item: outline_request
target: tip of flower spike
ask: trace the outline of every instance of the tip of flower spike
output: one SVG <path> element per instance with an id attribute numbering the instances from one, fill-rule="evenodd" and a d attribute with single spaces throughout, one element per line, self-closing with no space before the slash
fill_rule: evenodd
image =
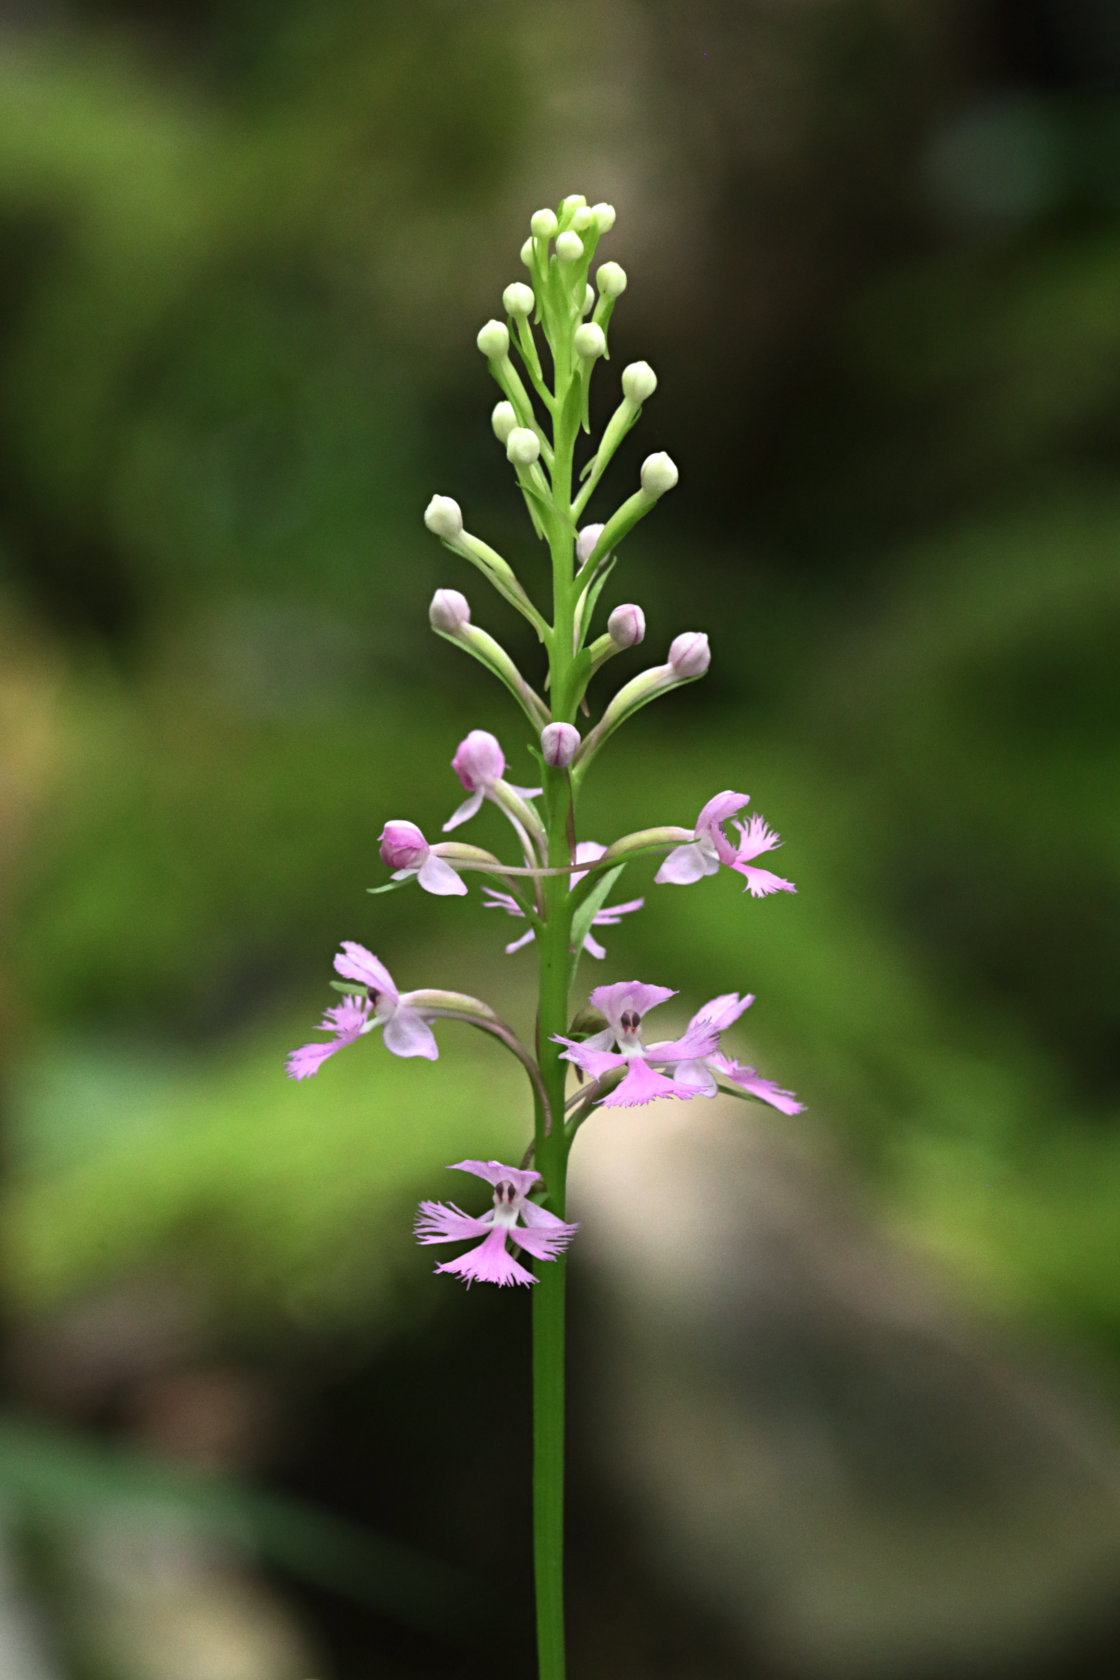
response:
<path id="1" fill-rule="evenodd" d="M 440 495 L 433 495 L 424 513 L 424 523 L 428 530 L 442 538 L 451 540 L 461 535 L 464 527 L 462 514 L 459 504 L 452 498 Z"/>
<path id="2" fill-rule="evenodd" d="M 492 319 L 486 323 L 477 335 L 476 341 L 479 351 L 490 360 L 500 360 L 509 354 L 509 331 L 504 323 Z"/>
<path id="3" fill-rule="evenodd" d="M 642 464 L 640 478 L 643 491 L 651 497 L 658 498 L 677 485 L 679 478 L 678 469 L 668 454 L 663 451 L 648 456 Z"/>
<path id="4" fill-rule="evenodd" d="M 513 282 L 504 289 L 502 296 L 503 305 L 509 315 L 525 317 L 533 313 L 536 303 L 535 294 L 530 286 L 522 282 Z"/>

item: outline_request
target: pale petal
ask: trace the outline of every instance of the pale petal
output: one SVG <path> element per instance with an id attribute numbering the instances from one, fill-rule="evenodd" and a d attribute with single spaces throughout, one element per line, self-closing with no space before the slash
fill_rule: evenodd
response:
<path id="1" fill-rule="evenodd" d="M 741 997 L 736 992 L 721 995 L 709 1001 L 692 1018 L 688 1030 L 721 1032 L 733 1024 L 754 1001 L 752 993 Z"/>
<path id="2" fill-rule="evenodd" d="M 655 1063 L 664 1064 L 703 1058 L 718 1050 L 719 1044 L 719 1034 L 709 1029 L 695 1030 L 691 1027 L 676 1041 L 662 1041 L 649 1045 L 646 1050 L 647 1058 Z"/>
<path id="3" fill-rule="evenodd" d="M 704 1060 L 688 1060 L 675 1065 L 669 1071 L 673 1080 L 694 1090 L 696 1094 L 711 1097 L 715 1095 L 718 1089 L 715 1076 Z"/>
<path id="4" fill-rule="evenodd" d="M 729 790 L 723 790 L 706 803 L 699 813 L 696 824 L 696 834 L 709 833 L 714 838 L 720 831 L 720 825 L 725 822 L 744 806 L 749 803 L 750 796 Z"/>
<path id="5" fill-rule="evenodd" d="M 506 954 L 512 954 L 525 946 L 534 940 L 535 936 L 535 931 L 531 928 L 520 937 L 505 945 L 504 950 Z"/>
<path id="6" fill-rule="evenodd" d="M 458 807 L 452 815 L 442 826 L 443 832 L 448 832 L 454 829 L 478 813 L 483 802 L 483 794 L 482 790 L 476 790 Z"/>
<path id="7" fill-rule="evenodd" d="M 606 955 L 605 947 L 595 939 L 590 932 L 584 938 L 583 950 L 592 957 L 599 960 L 605 959 Z"/>
<path id="8" fill-rule="evenodd" d="M 707 875 L 717 872 L 719 867 L 718 859 L 705 852 L 698 843 L 693 842 L 675 848 L 667 854 L 654 877 L 655 884 L 691 884 Z"/>
<path id="9" fill-rule="evenodd" d="M 572 1062 L 593 1078 L 597 1078 L 604 1073 L 625 1065 L 626 1058 L 617 1053 L 589 1048 L 589 1042 L 582 1044 L 556 1035 L 556 1042 L 562 1042 L 570 1047 L 560 1057 Z"/>
<path id="10" fill-rule="evenodd" d="M 751 817 L 748 823 L 735 823 L 740 835 L 740 839 L 736 855 L 738 862 L 746 862 L 766 851 L 779 847 L 782 843 L 777 833 L 771 829 L 761 816 L 757 815 Z"/>
<path id="11" fill-rule="evenodd" d="M 383 1039 L 386 1049 L 401 1058 L 422 1057 L 433 1061 L 438 1059 L 439 1051 L 431 1028 L 418 1011 L 403 1007 L 397 1009 L 393 1016 L 386 1020 L 383 1029 Z"/>
<path id="12" fill-rule="evenodd" d="M 789 1115 L 803 1111 L 804 1105 L 799 1102 L 794 1094 L 777 1086 L 776 1082 L 763 1077 L 752 1067 L 746 1066 L 721 1055 L 711 1057 L 712 1067 L 730 1083 L 734 1084 L 758 1099 Z"/>
<path id="13" fill-rule="evenodd" d="M 485 908 L 500 908 L 508 914 L 523 919 L 524 912 L 512 895 L 501 892 L 485 885 L 481 890 Z"/>
<path id="14" fill-rule="evenodd" d="M 570 1236 L 578 1229 L 578 1224 L 569 1224 L 550 1211 L 539 1204 L 531 1201 L 526 1201 L 520 1209 L 520 1217 L 526 1225 L 539 1228 L 549 1228 L 565 1232 Z M 515 1239 L 521 1241 L 519 1232 Z"/>
<path id="15" fill-rule="evenodd" d="M 438 896 L 463 895 L 467 893 L 467 885 L 447 861 L 431 853 L 417 873 L 418 884 L 428 892 Z"/>
<path id="16" fill-rule="evenodd" d="M 640 910 L 644 904 L 644 898 L 639 898 L 632 901 L 627 901 L 621 904 L 605 907 L 596 913 L 592 922 L 592 926 L 615 926 L 619 917 Z"/>
<path id="17" fill-rule="evenodd" d="M 385 966 L 361 944 L 344 940 L 340 954 L 335 956 L 333 966 L 340 975 L 367 985 L 374 992 L 394 1006 L 398 996 L 393 980 Z"/>

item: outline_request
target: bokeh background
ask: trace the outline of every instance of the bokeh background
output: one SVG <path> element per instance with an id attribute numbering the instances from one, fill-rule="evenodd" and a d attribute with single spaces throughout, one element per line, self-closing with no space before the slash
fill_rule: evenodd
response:
<path id="1" fill-rule="evenodd" d="M 530 211 L 576 190 L 619 211 L 602 251 L 629 270 L 596 400 L 605 418 L 622 364 L 650 359 L 661 384 L 590 512 L 604 518 L 654 448 L 673 454 L 682 483 L 628 541 L 606 601 L 640 600 L 654 659 L 681 628 L 710 630 L 709 679 L 647 712 L 607 754 L 587 799 L 591 836 L 691 817 L 716 788 L 743 788 L 782 834 L 798 897 L 752 903 L 725 877 L 679 893 L 629 872 L 648 907 L 615 930 L 590 982 L 639 975 L 681 988 L 682 1015 L 715 992 L 750 988 L 760 999 L 737 1047 L 805 1098 L 800 1118 L 707 1105 L 590 1128 L 573 1187 L 587 1240 L 573 1280 L 572 1667 L 587 1680 L 1114 1675 L 1120 1666 L 1120 1149 L 1116 1015 L 1120 866 L 1120 25 L 1104 0 L 399 0 L 104 0 L 0 10 L 0 1088 L 4 1271 L 0 1453 L 0 1672 L 6 1680 L 289 1680 L 530 1674 L 527 1301 L 434 1281 L 409 1232 L 417 1197 L 454 1195 L 443 1162 L 520 1149 L 525 1093 L 497 1047 L 448 1026 L 437 1065 L 398 1062 L 367 1042 L 299 1089 L 283 1079 L 283 1056 L 317 1021 L 340 938 L 375 948 L 402 983 L 476 991 L 527 1028 L 531 957 L 502 957 L 507 928 L 470 899 L 368 898 L 383 820 L 408 815 L 432 833 L 461 796 L 448 761 L 466 726 L 495 729 L 521 782 L 533 771 L 505 697 L 427 629 L 431 590 L 453 584 L 532 672 L 519 622 L 423 530 L 422 506 L 439 490 L 537 587 L 542 564 L 487 418 L 496 395 L 472 340 L 514 278 Z"/>

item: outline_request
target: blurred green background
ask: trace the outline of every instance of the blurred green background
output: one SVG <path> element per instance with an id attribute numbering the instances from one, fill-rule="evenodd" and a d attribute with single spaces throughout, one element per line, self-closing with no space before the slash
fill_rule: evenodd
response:
<path id="1" fill-rule="evenodd" d="M 708 628 L 715 656 L 707 682 L 646 712 L 605 757 L 587 796 L 590 837 L 692 817 L 715 789 L 741 787 L 781 833 L 798 898 L 744 902 L 730 878 L 663 893 L 635 868 L 623 884 L 648 907 L 616 929 L 590 983 L 636 974 L 679 987 L 689 1007 L 724 989 L 755 991 L 752 1052 L 810 1105 L 793 1130 L 847 1162 L 890 1228 L 934 1255 L 968 1301 L 1079 1361 L 1114 1407 L 1120 1397 L 1120 1151 L 1117 1036 L 1120 789 L 1120 33 L 1107 7 L 1067 4 L 598 0 L 506 3 L 101 3 L 5 9 L 0 39 L 0 1047 L 8 1399 L 41 1433 L 14 1437 L 5 1504 L 61 1680 L 163 1680 L 132 1634 L 91 1637 L 71 1548 L 59 1565 L 57 1475 L 112 1476 L 72 1442 L 108 1438 L 243 1483 L 255 1469 L 291 1497 L 292 1549 L 268 1556 L 278 1517 L 237 1509 L 312 1634 L 306 1668 L 328 1675 L 425 1674 L 440 1648 L 415 1581 L 362 1610 L 339 1587 L 374 1532 L 426 1554 L 394 1557 L 405 1574 L 481 1557 L 523 1591 L 525 1512 L 511 1493 L 512 1529 L 484 1544 L 453 1512 L 486 1496 L 476 1468 L 450 1481 L 441 1385 L 523 1437 L 525 1304 L 437 1290 L 409 1235 L 416 1197 L 449 1195 L 443 1162 L 521 1148 L 525 1094 L 497 1047 L 445 1026 L 438 1065 L 396 1061 L 367 1043 L 300 1089 L 282 1079 L 283 1056 L 317 1021 L 340 938 L 375 948 L 400 982 L 476 991 L 526 1027 L 531 956 L 502 957 L 507 928 L 470 898 L 368 897 L 383 820 L 407 815 L 432 834 L 461 796 L 448 761 L 467 726 L 494 729 L 520 782 L 533 776 L 506 698 L 426 627 L 431 590 L 451 584 L 533 673 L 534 650 L 511 613 L 425 532 L 419 515 L 433 490 L 449 495 L 540 595 L 544 568 L 487 419 L 496 395 L 472 340 L 514 278 L 530 211 L 576 190 L 619 211 L 602 250 L 630 273 L 596 396 L 601 421 L 626 361 L 650 359 L 661 383 L 588 515 L 604 519 L 654 448 L 678 461 L 681 485 L 630 538 L 603 603 L 642 602 L 649 640 L 597 681 L 596 701 L 683 628 Z M 496 1347 L 497 1395 L 466 1369 L 468 1340 Z M 333 1581 L 313 1522 L 348 1513 Z M 304 1661 L 279 1636 L 268 1672 L 300 1680 Z M 367 1424 L 393 1468 L 355 1462 Z M 520 1606 L 508 1673 L 528 1672 Z M 491 814 L 468 837 L 500 839 Z"/>

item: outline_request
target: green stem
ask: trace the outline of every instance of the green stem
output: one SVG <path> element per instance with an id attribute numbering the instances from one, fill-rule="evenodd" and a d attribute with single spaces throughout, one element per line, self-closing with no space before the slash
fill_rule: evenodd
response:
<path id="1" fill-rule="evenodd" d="M 565 1259 L 539 1266 L 533 1294 L 534 1543 L 539 1680 L 565 1680 L 563 1595 Z M 538 1103 L 534 1161 L 544 1180 L 547 1208 L 563 1218 L 568 1143 L 563 1122 L 567 1066 L 552 1035 L 566 1033 L 569 1022 L 570 949 L 573 908 L 569 875 L 573 826 L 572 787 L 567 771 L 544 767 L 544 785 L 548 866 L 559 872 L 541 878 L 543 922 L 536 932 L 540 969 L 537 1057 L 552 1123 L 546 1132 L 543 1105 Z M 564 418 L 572 376 L 566 326 L 552 334 L 556 374 L 554 452 L 551 486 L 553 505 L 546 525 L 553 568 L 554 627 L 550 645 L 550 695 L 554 719 L 570 721 L 575 707 L 572 582 L 574 550 L 569 510 L 575 430 Z"/>

